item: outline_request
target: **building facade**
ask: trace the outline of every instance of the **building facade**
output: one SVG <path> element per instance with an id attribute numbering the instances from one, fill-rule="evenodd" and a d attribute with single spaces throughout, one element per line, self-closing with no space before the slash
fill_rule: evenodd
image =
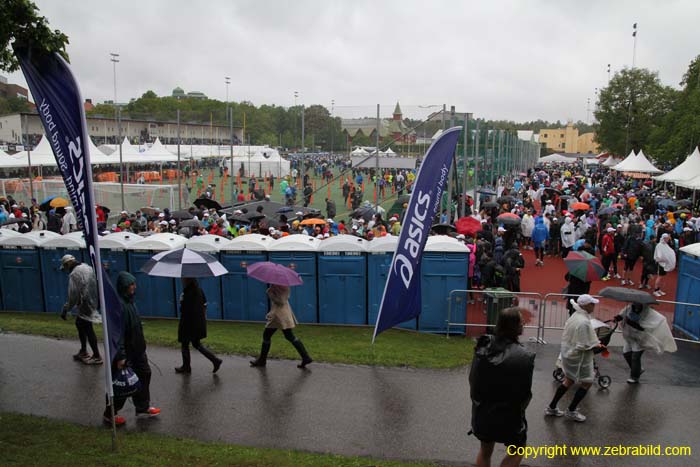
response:
<path id="1" fill-rule="evenodd" d="M 159 138 L 163 144 L 177 144 L 178 138 L 178 126 L 176 122 L 168 122 L 132 119 L 121 119 L 121 131 L 118 123 L 114 118 L 100 117 L 87 117 L 87 131 L 96 145 L 105 144 L 117 144 L 121 138 L 127 137 L 132 144 L 142 144 Z M 0 144 L 22 144 L 27 133 L 31 144 L 36 145 L 45 131 L 37 113 L 18 113 L 0 116 Z M 186 123 L 180 122 L 180 139 L 183 144 L 217 144 L 224 145 L 230 143 L 230 128 L 225 125 Z M 242 127 L 233 127 L 233 144 L 240 144 L 243 139 Z"/>
<path id="2" fill-rule="evenodd" d="M 538 142 L 547 149 L 554 152 L 592 154 L 596 154 L 600 151 L 594 140 L 594 133 L 587 133 L 579 135 L 579 130 L 573 126 L 573 122 L 569 122 L 565 128 L 544 129 L 540 130 Z"/>
<path id="3" fill-rule="evenodd" d="M 395 142 L 403 144 L 414 144 L 416 141 L 416 133 L 404 123 L 400 106 L 398 102 L 397 103 L 391 119 L 380 119 L 379 124 L 379 134 L 380 138 L 392 138 Z M 361 118 L 357 119 L 341 119 L 342 130 L 346 135 L 350 144 L 355 136 L 362 135 L 371 139 L 376 138 L 377 126 L 377 118 Z"/>

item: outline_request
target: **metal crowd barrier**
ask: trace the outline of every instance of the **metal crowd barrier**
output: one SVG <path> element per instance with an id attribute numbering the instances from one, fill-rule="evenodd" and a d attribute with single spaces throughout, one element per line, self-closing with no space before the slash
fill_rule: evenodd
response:
<path id="1" fill-rule="evenodd" d="M 557 293 L 541 294 L 533 292 L 511 292 L 503 289 L 497 290 L 453 290 L 449 293 L 446 322 L 448 339 L 452 327 L 463 327 L 467 335 L 476 335 L 486 332 L 495 326 L 498 311 L 511 306 L 517 306 L 527 311 L 524 336 L 537 343 L 546 344 L 545 333 L 549 331 L 562 331 L 569 314 L 567 302 L 578 295 Z M 677 306 L 692 307 L 694 311 L 685 311 L 689 321 L 697 318 L 695 313 L 700 313 L 700 304 L 663 300 L 656 300 L 660 302 L 652 307 L 664 316 L 671 328 L 684 333 L 683 323 L 675 322 L 678 317 L 675 311 Z M 596 306 L 595 317 L 601 321 L 612 320 L 627 304 L 594 294 L 601 302 Z M 700 340 L 693 338 L 674 337 L 676 341 L 700 344 Z"/>

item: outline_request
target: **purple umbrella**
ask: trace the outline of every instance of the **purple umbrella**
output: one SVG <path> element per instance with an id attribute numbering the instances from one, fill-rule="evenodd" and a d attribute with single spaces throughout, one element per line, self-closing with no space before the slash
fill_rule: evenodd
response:
<path id="1" fill-rule="evenodd" d="M 299 274 L 290 268 L 271 262 L 258 262 L 247 267 L 247 275 L 250 277 L 265 283 L 287 286 L 295 286 L 302 285 L 303 281 Z"/>

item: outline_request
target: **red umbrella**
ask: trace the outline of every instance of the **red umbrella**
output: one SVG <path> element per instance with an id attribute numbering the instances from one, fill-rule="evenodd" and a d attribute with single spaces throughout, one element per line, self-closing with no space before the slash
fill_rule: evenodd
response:
<path id="1" fill-rule="evenodd" d="M 496 219 L 498 223 L 501 223 L 505 225 L 518 225 L 521 223 L 521 219 L 518 215 L 511 213 L 505 213 L 500 215 L 496 218 Z"/>
<path id="2" fill-rule="evenodd" d="M 476 219 L 470 216 L 466 216 L 459 219 L 454 223 L 458 233 L 466 236 L 471 237 L 476 236 L 477 232 L 481 230 L 481 223 Z"/>

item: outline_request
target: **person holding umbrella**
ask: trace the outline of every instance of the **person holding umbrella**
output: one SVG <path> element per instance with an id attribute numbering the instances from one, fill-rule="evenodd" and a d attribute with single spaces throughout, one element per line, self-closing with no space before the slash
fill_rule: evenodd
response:
<path id="1" fill-rule="evenodd" d="M 564 260 L 566 266 L 568 271 L 564 278 L 568 283 L 566 289 L 566 294 L 571 298 L 578 298 L 578 296 L 590 293 L 591 281 L 599 279 L 603 276 L 604 270 L 600 260 L 588 252 L 584 251 L 571 251 Z M 567 307 L 570 316 L 576 311 L 571 300 L 567 300 Z"/>
<path id="2" fill-rule="evenodd" d="M 269 262 L 260 262 L 249 266 L 247 270 L 248 276 L 271 285 L 266 291 L 271 304 L 270 310 L 266 316 L 267 322 L 263 332 L 261 350 L 259 356 L 254 360 L 250 362 L 251 367 L 265 367 L 269 351 L 271 347 L 271 339 L 277 330 L 281 329 L 285 337 L 294 347 L 302 358 L 299 368 L 303 369 L 313 361 L 306 350 L 301 340 L 294 335 L 293 330 L 296 326 L 297 321 L 289 303 L 290 287 L 303 284 L 301 277 L 294 271 L 281 265 Z"/>

